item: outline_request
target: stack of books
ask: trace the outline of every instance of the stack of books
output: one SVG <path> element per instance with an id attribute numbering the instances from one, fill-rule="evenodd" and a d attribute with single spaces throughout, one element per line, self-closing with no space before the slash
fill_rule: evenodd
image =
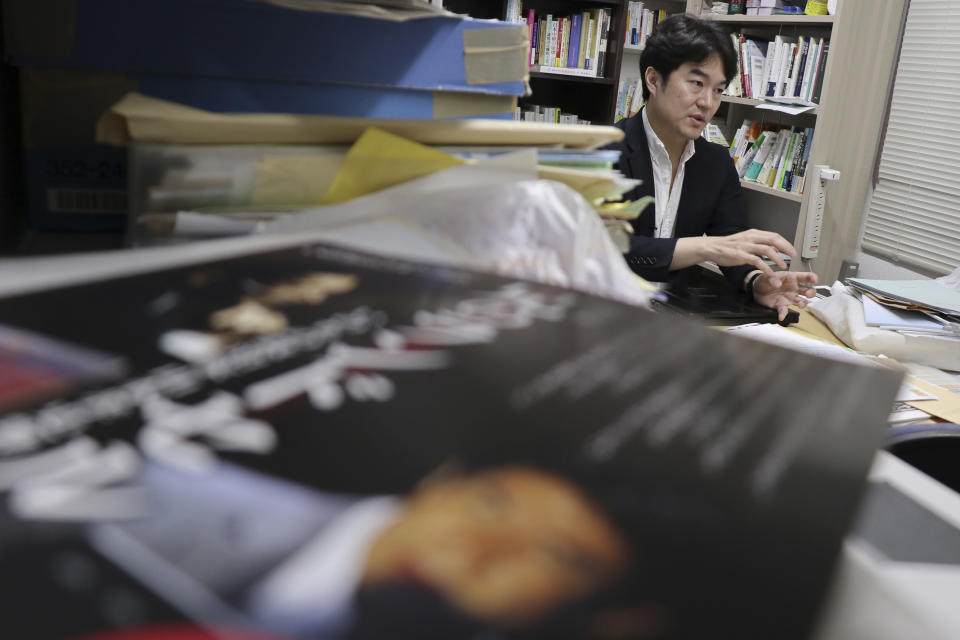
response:
<path id="1" fill-rule="evenodd" d="M 528 94 L 527 33 L 524 25 L 472 19 L 423 2 L 408 2 L 402 10 L 358 3 L 237 1 L 233 0 L 79 0 L 68 3 L 4 3 L 5 24 L 14 36 L 5 40 L 7 60 L 21 67 L 24 133 L 32 223 L 42 227 L 80 225 L 119 228 L 125 218 L 125 156 L 119 151 L 94 144 L 93 133 L 97 116 L 130 91 L 215 112 L 314 114 L 390 118 L 443 119 L 473 117 L 512 119 L 518 97 Z M 62 29 L 50 30 L 48 24 L 64 25 Z"/>
<path id="2" fill-rule="evenodd" d="M 393 120 L 264 114 L 216 114 L 131 93 L 102 116 L 98 125 L 101 142 L 128 146 L 130 159 L 131 217 L 128 234 L 130 244 L 150 244 L 165 240 L 171 230 L 169 222 L 184 211 L 225 216 L 245 224 L 231 226 L 248 233 L 250 224 L 278 214 L 349 199 L 475 160 L 521 150 L 531 152 L 530 175 L 563 182 L 583 195 L 602 215 L 608 212 L 602 201 L 617 198 L 637 185 L 611 169 L 618 158 L 616 152 L 592 150 L 621 138 L 623 133 L 612 127 L 474 119 L 445 121 Z M 349 197 L 331 195 L 338 175 L 348 184 L 361 182 L 366 186 L 351 191 Z M 638 215 L 639 201 L 616 211 L 617 219 Z"/>

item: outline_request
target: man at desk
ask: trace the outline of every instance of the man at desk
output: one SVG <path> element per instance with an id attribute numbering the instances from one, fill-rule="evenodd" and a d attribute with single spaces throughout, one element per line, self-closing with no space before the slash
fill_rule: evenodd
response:
<path id="1" fill-rule="evenodd" d="M 806 298 L 815 295 L 816 274 L 805 272 L 774 272 L 762 259 L 765 255 L 783 270 L 787 267 L 779 252 L 795 256 L 795 248 L 778 233 L 747 228 L 738 175 L 727 150 L 706 140 L 700 135 L 718 109 L 722 92 L 736 72 L 736 55 L 729 38 L 718 25 L 681 13 L 664 20 L 648 40 L 640 59 L 645 105 L 635 116 L 616 123 L 626 134 L 623 140 L 608 147 L 622 151 L 619 168 L 628 177 L 643 180 L 641 185 L 626 196 L 632 200 L 648 195 L 655 196 L 655 212 L 649 206 L 635 222 L 629 250 L 625 255 L 631 269 L 651 281 L 673 280 L 680 271 L 704 261 L 712 261 L 720 266 L 729 283 L 761 304 L 777 310 L 781 321 L 786 315 L 788 305 L 806 306 Z"/>

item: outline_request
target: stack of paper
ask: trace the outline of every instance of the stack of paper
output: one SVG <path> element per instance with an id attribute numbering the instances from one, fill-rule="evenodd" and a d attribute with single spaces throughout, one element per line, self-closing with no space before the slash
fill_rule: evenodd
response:
<path id="1" fill-rule="evenodd" d="M 891 280 L 849 279 L 848 283 L 862 294 L 865 325 L 900 332 L 929 334 L 960 339 L 960 292 L 949 288 L 933 280 Z"/>
<path id="2" fill-rule="evenodd" d="M 948 315 L 960 315 L 960 292 L 940 284 L 932 280 L 890 280 L 860 279 L 848 279 L 848 284 L 862 291 L 868 292 L 887 304 L 900 306 L 909 309 L 931 310 Z"/>
<path id="3" fill-rule="evenodd" d="M 464 267 L 574 288 L 641 305 L 649 300 L 649 286 L 629 270 L 605 223 L 620 224 L 639 214 L 642 203 L 624 203 L 609 213 L 603 202 L 635 188 L 637 184 L 608 168 L 617 158 L 595 148 L 623 137 L 618 128 L 488 120 L 434 122 L 305 116 L 216 114 L 131 94 L 111 109 L 98 124 L 102 142 L 130 143 L 135 217 L 131 226 L 134 244 L 154 244 L 251 233 L 307 233 L 321 231 L 326 241 L 384 255 Z"/>
<path id="4" fill-rule="evenodd" d="M 216 114 L 131 93 L 104 115 L 97 126 L 100 141 L 130 146 L 131 242 L 144 245 L 169 236 L 171 230 L 204 235 L 247 233 L 264 219 L 263 211 L 281 212 L 344 201 L 457 166 L 483 163 L 523 149 L 532 150 L 532 176 L 564 183 L 585 197 L 608 227 L 631 232 L 629 224 L 651 200 L 609 203 L 639 185 L 611 168 L 618 158 L 617 152 L 595 150 L 600 146 L 623 136 L 616 128 L 505 121 L 466 120 L 426 123 L 418 121 L 302 116 Z M 197 217 L 182 212 L 228 214 L 237 224 L 193 224 Z"/>

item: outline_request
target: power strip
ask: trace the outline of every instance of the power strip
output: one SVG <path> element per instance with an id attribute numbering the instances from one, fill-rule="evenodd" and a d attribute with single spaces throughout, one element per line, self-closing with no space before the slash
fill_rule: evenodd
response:
<path id="1" fill-rule="evenodd" d="M 805 222 L 803 241 L 801 248 L 801 258 L 817 258 L 821 239 L 825 206 L 824 180 L 838 180 L 840 176 L 839 171 L 832 169 L 825 165 L 813 165 L 811 178 L 805 181 L 813 190 L 810 194 Z"/>

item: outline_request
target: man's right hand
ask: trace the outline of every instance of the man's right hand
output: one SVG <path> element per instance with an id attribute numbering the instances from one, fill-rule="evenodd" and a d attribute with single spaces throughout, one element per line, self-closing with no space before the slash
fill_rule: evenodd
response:
<path id="1" fill-rule="evenodd" d="M 728 266 L 751 265 L 769 275 L 773 275 L 773 270 L 763 261 L 763 257 L 767 257 L 783 270 L 788 268 L 780 253 L 782 252 L 792 257 L 796 257 L 796 252 L 791 243 L 775 232 L 752 229 L 725 236 L 707 236 L 678 238 L 669 270 L 676 270 L 686 268 L 704 261 L 711 261 L 720 266 Z"/>

